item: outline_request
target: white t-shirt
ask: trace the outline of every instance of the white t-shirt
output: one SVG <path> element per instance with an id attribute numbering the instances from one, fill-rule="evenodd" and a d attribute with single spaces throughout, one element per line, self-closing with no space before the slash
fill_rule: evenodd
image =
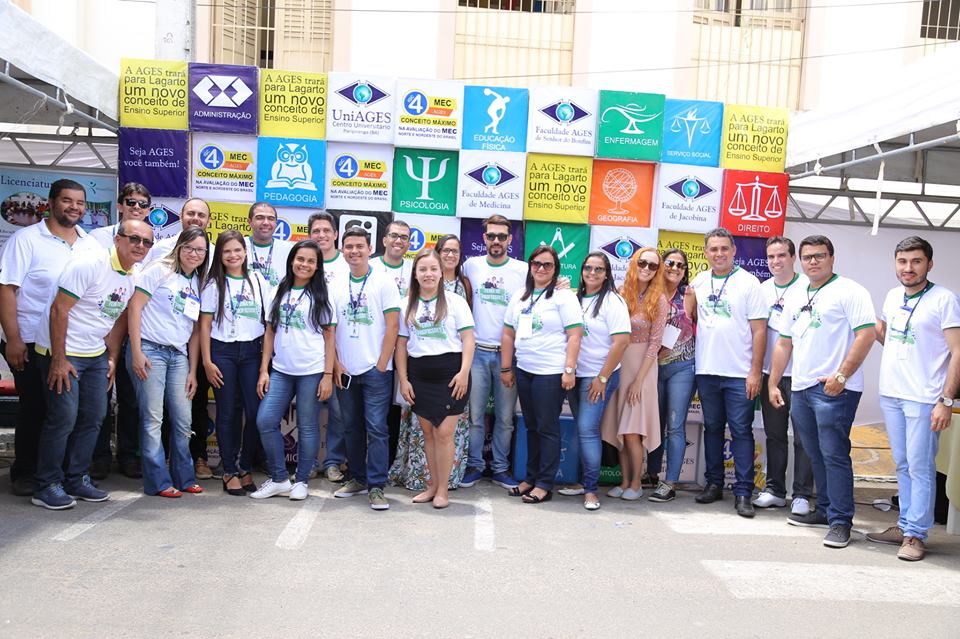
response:
<path id="1" fill-rule="evenodd" d="M 380 270 L 370 268 L 367 276 L 359 278 L 347 277 L 346 281 L 330 291 L 338 311 L 338 327 L 336 338 L 338 359 L 349 375 L 361 375 L 375 366 L 380 357 L 383 340 L 386 330 L 386 314 L 400 312 L 401 300 L 395 283 Z M 392 356 L 388 362 L 388 370 L 392 370 Z"/>
<path id="2" fill-rule="evenodd" d="M 817 377 L 829 377 L 835 375 L 853 343 L 856 330 L 875 326 L 876 320 L 873 305 L 868 291 L 861 285 L 847 278 L 834 274 L 832 278 L 818 289 L 803 288 L 789 291 L 785 300 L 786 327 L 780 335 L 792 339 L 793 351 L 792 390 L 799 391 L 819 384 Z M 863 366 L 847 378 L 846 389 L 854 391 L 862 391 L 864 386 Z"/>
<path id="3" fill-rule="evenodd" d="M 311 318 L 313 300 L 304 288 L 293 288 L 283 297 L 279 312 L 279 322 L 276 328 L 272 363 L 274 369 L 286 374 L 299 376 L 316 374 L 324 371 L 325 363 L 325 344 L 322 327 L 314 327 Z M 336 307 L 331 299 L 330 306 L 329 325 L 336 325 Z"/>
<path id="4" fill-rule="evenodd" d="M 337 251 L 336 256 L 328 260 L 324 260 L 323 265 L 324 276 L 328 291 L 332 292 L 341 286 L 345 285 L 350 274 L 350 268 L 343 256 L 342 252 Z"/>
<path id="5" fill-rule="evenodd" d="M 216 317 L 220 304 L 220 297 L 216 283 L 212 279 L 206 282 L 201 297 L 201 313 L 212 316 L 211 338 L 223 342 L 245 342 L 252 341 L 262 336 L 264 332 L 263 320 L 269 312 L 267 305 L 271 298 L 272 289 L 260 273 L 249 271 L 249 278 L 225 276 L 225 291 L 226 302 L 220 323 Z"/>
<path id="6" fill-rule="evenodd" d="M 279 239 L 274 239 L 271 245 L 261 245 L 254 243 L 251 237 L 246 237 L 245 242 L 247 250 L 248 267 L 262 275 L 265 281 L 275 288 L 286 273 L 286 265 L 289 254 L 293 246 L 291 242 Z"/>
<path id="7" fill-rule="evenodd" d="M 765 374 L 769 374 L 771 369 L 772 357 L 781 330 L 786 328 L 786 320 L 783 311 L 784 300 L 787 293 L 796 290 L 805 290 L 809 283 L 807 276 L 802 274 L 795 274 L 791 281 L 787 285 L 782 287 L 776 284 L 773 276 L 760 284 L 764 303 L 769 310 L 769 315 L 767 325 L 767 336 L 766 349 L 762 369 Z M 782 376 L 791 377 L 792 357 L 787 364 Z"/>
<path id="8" fill-rule="evenodd" d="M 388 265 L 384 260 L 382 255 L 380 257 L 373 259 L 370 263 L 372 267 L 386 273 L 395 284 L 402 299 L 406 299 L 408 292 L 412 276 L 412 260 L 407 259 L 403 259 L 402 264 L 397 266 Z"/>
<path id="9" fill-rule="evenodd" d="M 486 256 L 474 256 L 464 262 L 462 271 L 471 284 L 473 295 L 473 310 L 476 322 L 476 339 L 478 344 L 489 346 L 500 346 L 506 308 L 516 291 L 524 289 L 527 271 L 527 266 L 525 262 L 511 258 L 501 265 L 493 265 L 489 263 Z"/>
<path id="10" fill-rule="evenodd" d="M 543 290 L 535 290 L 530 298 L 520 301 L 525 289 L 520 289 L 512 297 L 505 314 L 504 323 L 516 331 L 515 346 L 518 367 L 532 374 L 562 374 L 565 367 L 567 339 L 566 330 L 583 324 L 583 315 L 579 301 L 571 290 L 554 290 L 552 297 L 547 299 Z M 522 322 L 530 322 L 530 337 L 523 337 L 524 329 Z M 533 319 L 522 320 L 523 315 Z"/>
<path id="11" fill-rule="evenodd" d="M 36 329 L 43 313 L 55 293 L 56 285 L 68 261 L 73 257 L 90 250 L 105 255 L 101 246 L 86 233 L 79 225 L 75 227 L 78 237 L 72 246 L 51 233 L 45 220 L 19 230 L 9 237 L 0 258 L 0 284 L 16 286 L 17 320 L 21 338 L 24 343 L 35 343 Z"/>
<path id="12" fill-rule="evenodd" d="M 200 309 L 199 288 L 199 280 L 195 273 L 190 278 L 174 271 L 163 262 L 155 262 L 142 270 L 135 280 L 136 288 L 149 296 L 151 300 L 144 306 L 141 317 L 141 338 L 158 344 L 173 346 L 185 354 Z"/>
<path id="13" fill-rule="evenodd" d="M 716 276 L 709 270 L 702 272 L 695 277 L 691 285 L 697 296 L 697 327 L 695 353 L 696 374 L 746 378 L 749 374 L 752 362 L 753 336 L 749 320 L 767 319 L 769 307 L 764 301 L 758 280 L 754 275 L 739 267 L 735 267 L 727 276 Z"/>
<path id="14" fill-rule="evenodd" d="M 624 334 L 629 335 L 631 331 L 631 321 L 626 303 L 620 295 L 609 291 L 605 296 L 598 314 L 594 317 L 598 295 L 586 296 L 581 300 L 584 328 L 578 359 L 576 373 L 578 377 L 596 377 L 602 369 L 611 348 L 613 335 Z M 619 362 L 615 370 L 620 370 Z"/>
<path id="15" fill-rule="evenodd" d="M 444 294 L 447 307 L 446 315 L 440 324 L 435 321 L 436 302 L 438 298 L 434 297 L 428 300 L 420 299 L 410 323 L 405 322 L 402 314 L 400 320 L 400 337 L 407 340 L 407 352 L 410 357 L 421 357 L 454 352 L 458 353 L 463 351 L 461 331 L 472 329 L 474 325 L 473 317 L 468 304 L 461 296 L 454 294 Z"/>
<path id="16" fill-rule="evenodd" d="M 114 239 L 119 229 L 120 224 L 118 223 L 112 225 L 96 228 L 89 233 L 89 237 L 96 240 L 102 247 L 108 250 L 114 246 Z"/>
<path id="17" fill-rule="evenodd" d="M 65 343 L 67 355 L 85 357 L 101 355 L 106 349 L 104 339 L 109 334 L 133 293 L 134 285 L 133 269 L 124 272 L 115 251 L 98 251 L 83 254 L 68 262 L 58 282 L 57 290 L 77 299 L 68 314 L 67 333 Z M 43 312 L 36 333 L 36 350 L 45 353 L 50 350 L 50 303 Z"/>
<path id="18" fill-rule="evenodd" d="M 944 330 L 960 327 L 960 300 L 955 293 L 942 286 L 934 285 L 921 295 L 917 294 L 904 301 L 905 292 L 903 286 L 892 289 L 887 295 L 882 307 L 881 318 L 887 325 L 880 369 L 879 386 L 881 395 L 929 404 L 936 403 L 942 395 L 951 353 L 944 335 Z M 905 306 L 913 311 L 907 311 L 900 311 Z M 904 321 L 909 314 L 909 322 Z"/>

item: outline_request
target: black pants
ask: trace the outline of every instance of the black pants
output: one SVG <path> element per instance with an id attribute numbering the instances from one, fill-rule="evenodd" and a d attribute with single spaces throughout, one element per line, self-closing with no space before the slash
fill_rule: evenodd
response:
<path id="1" fill-rule="evenodd" d="M 26 343 L 27 359 L 23 371 L 12 371 L 19 398 L 17 416 L 15 426 L 15 459 L 10 471 L 11 480 L 32 479 L 36 474 L 40 429 L 46 415 L 44 388 L 45 381 L 42 376 L 38 363 L 39 356 L 34 349 L 35 343 Z M 0 354 L 6 355 L 6 342 L 0 342 Z"/>
<path id="2" fill-rule="evenodd" d="M 93 455 L 93 460 L 109 462 L 112 458 L 110 446 L 110 440 L 116 424 L 117 444 L 116 457 L 118 464 L 139 463 L 139 410 L 132 381 L 126 366 L 125 352 L 127 347 L 126 341 L 118 359 L 115 371 L 115 384 L 117 395 L 117 405 L 116 412 L 109 410 L 103 422 Z M 108 406 L 110 393 L 108 391 Z"/>
<path id="3" fill-rule="evenodd" d="M 779 409 L 772 406 L 768 400 L 769 374 L 763 374 L 760 394 L 762 414 L 766 438 L 767 477 L 765 490 L 780 498 L 787 497 L 785 482 L 788 464 L 788 421 L 790 412 L 791 392 L 791 377 L 783 377 L 778 387 L 786 405 Z M 794 432 L 794 476 L 791 489 L 792 497 L 802 497 L 810 499 L 813 494 L 814 482 L 810 459 L 804 451 L 799 435 Z"/>
<path id="4" fill-rule="evenodd" d="M 202 459 L 207 460 L 207 439 L 211 423 L 208 413 L 208 397 L 210 386 L 202 364 L 197 368 L 197 389 L 192 401 L 192 433 L 190 441 L 190 450 L 193 460 Z"/>

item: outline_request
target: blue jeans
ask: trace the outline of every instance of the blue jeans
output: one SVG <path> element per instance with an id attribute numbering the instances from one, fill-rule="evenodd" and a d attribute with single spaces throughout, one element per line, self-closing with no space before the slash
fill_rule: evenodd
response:
<path id="1" fill-rule="evenodd" d="M 321 466 L 324 470 L 332 466 L 340 467 L 347 458 L 345 434 L 345 429 L 338 391 L 336 387 L 327 402 L 328 414 L 326 437 L 326 454 Z"/>
<path id="2" fill-rule="evenodd" d="M 542 375 L 532 374 L 517 367 L 516 372 L 516 384 L 527 433 L 527 467 L 523 482 L 548 491 L 553 488 L 560 461 L 560 415 L 565 394 L 561 384 L 562 374 Z"/>
<path id="3" fill-rule="evenodd" d="M 746 399 L 746 378 L 709 375 L 696 375 L 696 382 L 704 418 L 704 454 L 706 469 L 705 478 L 708 485 L 724 486 L 724 468 L 723 459 L 725 426 L 729 428 L 732 441 L 731 450 L 734 461 L 735 477 L 733 492 L 735 496 L 751 496 L 754 489 L 754 459 L 755 447 L 752 428 L 754 413 L 754 400 Z"/>
<path id="4" fill-rule="evenodd" d="M 235 475 L 251 471 L 257 440 L 256 418 L 260 402 L 256 389 L 262 350 L 262 338 L 246 342 L 223 342 L 211 339 L 211 360 L 220 370 L 223 380 L 221 388 L 213 388 L 216 405 L 216 432 L 224 474 Z M 246 422 L 240 421 L 236 412 L 238 404 L 242 404 Z"/>
<path id="5" fill-rule="evenodd" d="M 40 429 L 36 477 L 36 486 L 39 491 L 53 483 L 64 483 L 67 490 L 82 483 L 82 479 L 88 472 L 101 424 L 107 409 L 106 392 L 107 387 L 108 357 L 106 353 L 94 357 L 67 357 L 68 362 L 77 370 L 77 378 L 70 376 L 70 391 L 65 389 L 59 394 L 45 383 L 46 414 Z M 52 361 L 50 356 L 34 353 L 28 355 L 37 358 L 43 380 L 47 379 Z"/>
<path id="6" fill-rule="evenodd" d="M 586 493 L 597 493 L 602 451 L 602 444 L 600 432 L 600 424 L 605 409 L 611 396 L 618 388 L 620 379 L 620 371 L 616 370 L 610 376 L 607 383 L 604 398 L 594 403 L 589 400 L 589 388 L 595 377 L 578 377 L 576 386 L 566 394 L 577 425 L 582 471 L 582 483 Z"/>
<path id="7" fill-rule="evenodd" d="M 816 509 L 826 516 L 830 525 L 838 524 L 851 526 L 855 510 L 853 494 L 853 475 L 851 457 L 850 431 L 861 396 L 861 392 L 845 390 L 835 397 L 828 396 L 824 391 L 824 383 L 820 383 L 800 391 L 793 391 L 791 397 L 791 415 L 796 433 L 802 439 L 803 447 L 811 461 L 816 489 Z"/>
<path id="8" fill-rule="evenodd" d="M 667 471 L 666 481 L 673 483 L 678 482 L 682 469 L 686 447 L 686 423 L 689 406 L 696 388 L 695 361 L 691 359 L 658 366 L 658 401 L 662 443 L 660 447 L 648 454 L 648 473 L 659 474 L 662 469 L 662 461 L 665 449 L 667 457 Z"/>
<path id="9" fill-rule="evenodd" d="M 383 488 L 386 484 L 389 461 L 389 436 L 387 420 L 393 393 L 393 371 L 381 372 L 374 367 L 362 374 L 353 376 L 349 389 L 338 391 L 346 443 L 349 477 L 372 488 Z"/>
<path id="10" fill-rule="evenodd" d="M 934 525 L 934 507 L 936 495 L 936 458 L 940 434 L 931 430 L 931 415 L 935 405 L 884 396 L 880 396 L 880 403 L 884 414 L 892 455 L 896 464 L 900 513 L 898 525 L 905 535 L 925 540 L 928 530 Z"/>
<path id="11" fill-rule="evenodd" d="M 132 349 L 127 348 L 127 363 L 138 401 L 140 416 L 140 442 L 144 492 L 153 495 L 173 486 L 184 489 L 196 483 L 193 460 L 190 453 L 189 442 L 191 434 L 191 401 L 186 397 L 185 387 L 189 369 L 188 357 L 174 347 L 142 340 L 141 349 L 151 366 L 146 380 L 142 380 L 133 372 L 132 359 Z M 169 470 L 167 466 L 161 435 L 164 406 L 167 411 L 170 423 Z"/>
<path id="12" fill-rule="evenodd" d="M 469 401 L 471 426 L 468 453 L 468 467 L 483 470 L 486 466 L 482 455 L 485 438 L 485 423 L 487 403 L 492 386 L 494 394 L 494 406 L 495 416 L 492 447 L 493 456 L 492 465 L 492 473 L 509 473 L 509 458 L 514 428 L 514 418 L 518 393 L 516 384 L 513 388 L 505 388 L 500 380 L 500 370 L 501 364 L 500 353 L 488 351 L 476 348 L 471 370 L 471 385 Z"/>
<path id="13" fill-rule="evenodd" d="M 267 465 L 271 479 L 279 483 L 290 478 L 286 468 L 284 440 L 280 427 L 281 421 L 292 400 L 296 396 L 296 406 L 298 437 L 297 461 L 295 481 L 307 483 L 318 456 L 320 443 L 319 428 L 319 412 L 322 404 L 317 395 L 322 373 L 298 376 L 290 375 L 275 370 L 270 373 L 268 391 L 258 407 L 257 426 L 267 460 Z"/>

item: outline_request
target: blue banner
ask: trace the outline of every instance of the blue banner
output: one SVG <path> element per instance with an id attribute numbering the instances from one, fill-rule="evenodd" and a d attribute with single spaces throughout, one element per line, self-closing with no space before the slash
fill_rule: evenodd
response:
<path id="1" fill-rule="evenodd" d="M 121 126 L 118 137 L 118 179 L 121 186 L 129 182 L 137 182 L 146 186 L 153 197 L 169 197 L 182 198 L 188 196 L 188 172 L 189 162 L 188 135 L 186 131 L 127 128 Z"/>
<path id="2" fill-rule="evenodd" d="M 326 143 L 322 141 L 305 139 L 261 137 L 258 141 L 257 195 L 257 199 L 284 206 L 293 206 L 317 208 L 323 207 L 326 151 Z"/>
<path id="3" fill-rule="evenodd" d="M 719 166 L 719 153 L 722 129 L 723 103 L 702 101 L 667 99 L 665 103 L 661 162 L 715 167 Z"/>
<path id="4" fill-rule="evenodd" d="M 524 152 L 526 148 L 529 94 L 527 89 L 508 88 L 483 86 L 465 86 L 464 91 L 464 106 L 462 148 L 472 150 Z"/>
<path id="5" fill-rule="evenodd" d="M 199 63 L 190 63 L 188 73 L 188 110 L 189 130 L 222 133 L 256 134 L 258 129 L 258 67 Z"/>

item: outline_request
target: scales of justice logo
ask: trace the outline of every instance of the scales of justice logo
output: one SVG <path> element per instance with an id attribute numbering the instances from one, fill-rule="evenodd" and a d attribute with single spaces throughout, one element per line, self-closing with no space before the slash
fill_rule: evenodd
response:
<path id="1" fill-rule="evenodd" d="M 783 206 L 776 185 L 765 184 L 760 181 L 760 176 L 756 175 L 754 181 L 743 183 L 735 183 L 736 190 L 727 210 L 729 214 L 747 221 L 765 222 L 783 215 Z"/>
<path id="2" fill-rule="evenodd" d="M 276 158 L 271 171 L 271 178 L 266 184 L 266 188 L 275 188 L 300 189 L 316 191 L 317 187 L 313 181 L 312 168 L 308 163 L 309 157 L 307 147 L 299 143 L 282 143 L 277 147 Z"/>
<path id="3" fill-rule="evenodd" d="M 685 115 L 675 115 L 671 122 L 670 131 L 674 133 L 679 133 L 685 130 L 688 147 L 692 146 L 694 136 L 698 133 L 708 135 L 712 132 L 707 116 L 697 116 L 697 108 L 691 108 Z"/>
<path id="4" fill-rule="evenodd" d="M 623 129 L 619 133 L 630 135 L 642 135 L 647 132 L 637 125 L 650 122 L 660 116 L 662 112 L 651 114 L 646 113 L 647 106 L 641 106 L 635 103 L 630 103 L 625 105 L 617 105 L 609 107 L 602 112 L 600 120 L 602 124 L 607 122 L 607 114 L 612 111 L 621 115 L 627 122 Z"/>
<path id="5" fill-rule="evenodd" d="M 629 213 L 629 210 L 623 208 L 622 204 L 629 201 L 637 194 L 638 184 L 636 178 L 631 172 L 623 168 L 615 168 L 607 172 L 602 183 L 602 190 L 605 196 L 615 204 L 613 208 L 608 209 L 608 213 L 619 214 Z"/>

